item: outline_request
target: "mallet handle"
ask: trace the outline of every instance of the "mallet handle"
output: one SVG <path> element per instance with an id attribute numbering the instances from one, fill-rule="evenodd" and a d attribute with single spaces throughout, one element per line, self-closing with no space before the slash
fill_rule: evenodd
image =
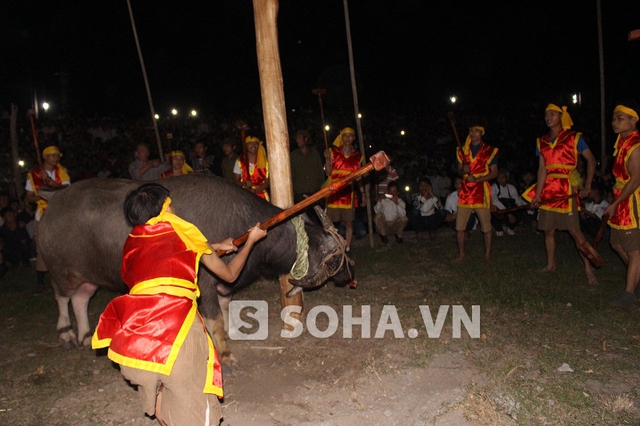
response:
<path id="1" fill-rule="evenodd" d="M 342 178 L 334 182 L 298 203 L 279 213 L 259 225 L 261 229 L 266 230 L 276 225 L 315 203 L 321 199 L 334 194 L 340 190 L 347 184 L 365 175 L 373 170 L 379 171 L 385 168 L 390 162 L 389 158 L 382 150 L 370 157 L 370 162 Z M 233 240 L 233 244 L 237 247 L 245 243 L 249 235 L 249 231 L 241 236 Z M 229 253 L 224 250 L 219 250 L 215 252 L 219 256 Z"/>

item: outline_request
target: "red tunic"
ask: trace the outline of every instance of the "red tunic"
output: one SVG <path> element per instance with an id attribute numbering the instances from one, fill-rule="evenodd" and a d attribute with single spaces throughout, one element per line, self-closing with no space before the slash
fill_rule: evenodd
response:
<path id="1" fill-rule="evenodd" d="M 571 181 L 570 176 L 571 172 L 576 168 L 579 156 L 578 147 L 578 143 L 581 133 L 569 130 L 561 130 L 554 142 L 550 141 L 549 134 L 537 139 L 537 146 L 544 160 L 547 174 L 543 189 L 541 193 L 541 199 L 546 200 L 563 197 L 573 194 L 576 189 Z M 573 209 L 573 203 L 578 201 L 570 197 L 569 199 L 541 205 L 540 209 L 562 213 L 570 213 Z M 522 197 L 528 201 L 532 201 L 536 193 L 536 183 L 526 190 Z"/>
<path id="2" fill-rule="evenodd" d="M 463 178 L 461 189 L 459 193 L 458 208 L 491 208 L 491 190 L 489 181 L 481 182 L 470 182 Z M 479 150 L 475 156 L 473 156 L 470 148 L 463 153 L 458 147 L 457 158 L 459 163 L 469 165 L 471 169 L 470 174 L 477 178 L 490 175 L 490 164 L 498 152 L 498 149 L 482 142 Z M 465 160 L 463 163 L 463 155 Z"/>
<path id="3" fill-rule="evenodd" d="M 265 168 L 259 168 L 254 165 L 249 163 L 243 155 L 242 157 L 237 160 L 241 171 L 241 176 L 242 182 L 251 182 L 251 189 L 255 189 L 262 185 L 269 176 L 269 168 L 267 163 Z M 267 201 L 269 201 L 269 196 L 267 190 L 263 190 L 255 194 Z"/>
<path id="4" fill-rule="evenodd" d="M 614 200 L 618 197 L 625 185 L 629 182 L 630 178 L 627 167 L 628 160 L 632 152 L 640 146 L 640 135 L 638 129 L 629 135 L 626 139 L 618 138 L 615 145 L 614 154 L 616 156 L 612 171 L 616 181 L 613 189 Z M 612 228 L 621 230 L 638 228 L 638 206 L 640 206 L 640 187 L 626 200 L 622 200 L 617 206 L 616 211 L 610 219 L 609 223 Z"/>
<path id="5" fill-rule="evenodd" d="M 131 293 L 116 298 L 109 304 L 101 316 L 92 340 L 93 348 L 109 347 L 108 357 L 116 363 L 130 367 L 169 375 L 184 341 L 194 320 L 202 321 L 198 313 L 196 300 L 200 293 L 197 281 L 199 260 L 203 253 L 190 250 L 168 222 L 160 222 L 155 225 L 135 226 L 124 245 L 121 275 Z M 221 366 L 203 322 L 203 331 L 208 339 L 210 351 L 207 378 L 204 392 L 223 396 Z"/>
<path id="6" fill-rule="evenodd" d="M 37 195 L 39 189 L 44 186 L 44 181 L 41 173 L 47 173 L 41 168 L 38 169 L 28 173 L 28 178 L 31 182 L 34 194 Z M 54 181 L 60 185 L 64 182 L 68 182 L 70 178 L 66 169 L 58 163 L 54 170 Z M 36 217 L 39 219 L 44 212 L 48 203 L 45 199 L 39 199 L 37 202 L 37 208 Z"/>
<path id="7" fill-rule="evenodd" d="M 330 150 L 332 162 L 332 171 L 330 179 L 333 182 L 337 181 L 349 174 L 359 169 L 362 163 L 364 158 L 357 149 L 347 155 L 343 152 L 342 147 L 331 147 Z M 336 193 L 329 197 L 327 206 L 330 208 L 350 209 L 357 206 L 357 198 L 353 189 L 353 184 L 346 186 Z"/>

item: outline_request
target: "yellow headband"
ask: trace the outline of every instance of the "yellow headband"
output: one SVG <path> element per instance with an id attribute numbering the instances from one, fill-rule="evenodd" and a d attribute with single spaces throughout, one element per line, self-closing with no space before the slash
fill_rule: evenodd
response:
<path id="1" fill-rule="evenodd" d="M 341 130 L 339 135 L 336 138 L 333 143 L 333 145 L 337 147 L 341 147 L 343 144 L 342 134 L 350 133 L 355 135 L 355 131 L 354 129 L 349 127 L 346 127 Z"/>
<path id="2" fill-rule="evenodd" d="M 468 129 L 472 130 L 473 129 L 477 129 L 481 131 L 483 136 L 485 133 L 485 128 L 482 126 L 474 125 L 476 126 L 472 126 Z"/>
<path id="3" fill-rule="evenodd" d="M 46 148 L 43 151 L 42 155 L 44 156 L 54 154 L 58 154 L 59 156 L 63 156 L 62 155 L 57 146 L 50 146 Z"/>
<path id="4" fill-rule="evenodd" d="M 255 167 L 262 168 L 262 169 L 266 168 L 267 163 L 266 152 L 262 142 L 258 137 L 253 136 L 249 136 L 245 138 L 245 145 L 249 143 L 258 143 L 259 147 L 258 148 L 257 157 Z"/>
<path id="5" fill-rule="evenodd" d="M 617 105 L 614 110 L 614 114 L 616 112 L 621 112 L 637 119 L 639 118 L 638 113 L 634 110 L 630 108 L 623 105 Z"/>
<path id="6" fill-rule="evenodd" d="M 562 127 L 565 131 L 569 129 L 574 125 L 570 115 L 567 110 L 566 105 L 561 108 L 559 106 L 550 103 L 545 110 L 545 112 L 549 111 L 553 111 L 558 112 L 562 114 L 561 121 Z"/>
<path id="7" fill-rule="evenodd" d="M 185 158 L 185 161 L 182 166 L 181 171 L 182 169 L 182 174 L 186 174 L 194 172 L 193 171 L 193 169 L 187 164 L 185 155 L 183 151 L 179 150 L 175 150 L 171 152 L 170 156 L 173 157 L 181 157 Z"/>

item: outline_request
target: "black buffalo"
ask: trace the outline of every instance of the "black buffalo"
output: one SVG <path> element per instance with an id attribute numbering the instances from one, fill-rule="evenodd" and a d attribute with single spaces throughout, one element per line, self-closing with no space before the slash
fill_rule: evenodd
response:
<path id="1" fill-rule="evenodd" d="M 123 203 L 127 193 L 141 184 L 135 181 L 108 179 L 89 179 L 74 184 L 53 196 L 39 224 L 37 243 L 50 272 L 59 309 L 58 330 L 64 347 L 89 345 L 91 335 L 87 312 L 89 300 L 99 286 L 123 292 L 127 290 L 120 277 L 122 248 L 131 228 L 126 223 L 123 212 Z M 218 242 L 228 237 L 239 237 L 257 222 L 263 222 L 282 210 L 220 178 L 201 175 L 187 175 L 158 181 L 170 190 L 176 214 L 197 226 L 210 241 Z M 296 232 L 292 223 L 286 221 L 269 230 L 267 237 L 255 245 L 244 269 L 236 282 L 229 284 L 221 283 L 204 268 L 200 268 L 199 284 L 201 289 L 199 307 L 223 357 L 228 354 L 224 340 L 223 318 L 220 314 L 227 308 L 231 293 L 252 283 L 261 275 L 289 273 L 296 259 Z M 320 285 L 332 276 L 335 284 L 344 285 L 351 279 L 350 262 L 344 252 L 344 243 L 325 216 L 322 227 L 305 218 L 304 228 L 309 238 L 309 268 L 307 274 L 294 284 L 302 288 L 310 288 Z M 78 326 L 77 337 L 71 326 L 68 306 L 71 301 Z"/>

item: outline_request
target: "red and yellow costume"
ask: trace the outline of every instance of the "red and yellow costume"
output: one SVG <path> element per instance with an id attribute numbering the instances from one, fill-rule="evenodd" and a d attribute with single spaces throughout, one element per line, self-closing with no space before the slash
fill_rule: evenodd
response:
<path id="1" fill-rule="evenodd" d="M 546 200 L 564 197 L 572 194 L 578 189 L 572 174 L 577 165 L 579 155 L 578 144 L 581 134 L 571 130 L 560 130 L 556 139 L 552 142 L 548 134 L 537 139 L 537 147 L 544 160 L 547 174 L 543 189 L 541 193 L 541 200 Z M 578 202 L 574 197 L 565 200 L 542 204 L 539 209 L 563 213 L 570 213 L 573 209 L 573 203 Z M 522 197 L 531 203 L 536 194 L 537 183 L 525 191 Z"/>
<path id="2" fill-rule="evenodd" d="M 28 178 L 31 184 L 34 195 L 38 195 L 38 190 L 44 186 L 43 174 L 47 173 L 42 167 L 36 170 L 28 173 Z M 53 180 L 60 185 L 65 182 L 69 182 L 70 178 L 66 169 L 59 164 L 55 166 Z M 37 204 L 36 218 L 39 220 L 45 210 L 48 203 L 45 199 L 38 199 Z"/>
<path id="3" fill-rule="evenodd" d="M 355 131 L 349 127 L 345 127 L 340 133 L 333 142 L 334 146 L 329 149 L 332 165 L 332 171 L 330 176 L 323 186 L 326 186 L 331 183 L 339 180 L 360 168 L 363 162 L 364 158 L 357 149 L 345 155 L 342 147 L 343 143 L 342 135 L 346 133 L 350 133 L 355 135 Z M 350 209 L 358 206 L 357 198 L 353 189 L 353 183 L 329 197 L 327 203 L 328 208 Z"/>
<path id="4" fill-rule="evenodd" d="M 181 174 L 184 175 L 194 172 L 193 168 L 186 163 L 185 155 L 183 151 L 179 150 L 175 150 L 170 153 L 171 161 L 175 157 L 182 157 L 185 161 L 181 168 Z M 173 176 L 173 167 L 160 174 L 160 178 L 164 178 L 168 177 Z"/>
<path id="5" fill-rule="evenodd" d="M 616 181 L 613 190 L 614 200 L 619 196 L 623 188 L 630 179 L 630 176 L 627 169 L 627 164 L 629 157 L 634 150 L 640 146 L 640 135 L 637 129 L 624 139 L 619 136 L 615 144 L 614 151 L 615 160 L 612 171 Z M 639 227 L 638 220 L 639 215 L 638 210 L 638 206 L 640 206 L 640 187 L 626 201 L 622 201 L 618 204 L 615 212 L 608 222 L 612 228 L 621 230 L 632 229 L 636 229 Z"/>
<path id="6" fill-rule="evenodd" d="M 257 167 L 257 165 L 248 163 L 247 158 L 243 156 L 237 160 L 241 173 L 241 178 L 242 182 L 249 182 L 252 189 L 255 189 L 262 185 L 269 176 L 269 172 L 268 161 L 264 167 Z M 268 201 L 270 200 L 267 190 L 263 190 L 254 194 Z"/>
<path id="7" fill-rule="evenodd" d="M 498 153 L 498 149 L 482 142 L 480 147 L 475 156 L 472 154 L 470 137 L 461 150 L 457 148 L 457 159 L 459 163 L 469 165 L 470 169 L 470 174 L 477 178 L 490 175 L 490 165 Z M 491 187 L 489 181 L 481 182 L 470 182 L 464 178 L 459 193 L 458 208 L 491 208 Z"/>
<path id="8" fill-rule="evenodd" d="M 115 298 L 107 307 L 101 316 L 92 340 L 93 349 L 109 346 L 108 357 L 116 363 L 138 369 L 170 375 L 174 363 L 193 322 L 199 320 L 209 344 L 209 352 L 207 378 L 203 392 L 223 396 L 221 367 L 211 340 L 197 311 L 197 299 L 200 293 L 197 280 L 199 262 L 202 255 L 213 253 L 206 239 L 195 226 L 166 211 L 170 201 L 168 197 L 161 214 L 151 219 L 145 224 L 134 227 L 124 245 L 121 275 L 130 290 L 129 294 Z"/>

